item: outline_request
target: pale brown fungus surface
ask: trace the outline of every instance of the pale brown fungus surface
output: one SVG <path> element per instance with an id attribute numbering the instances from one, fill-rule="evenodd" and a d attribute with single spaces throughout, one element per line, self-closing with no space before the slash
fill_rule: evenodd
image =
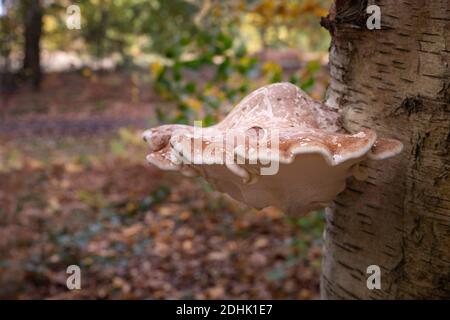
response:
<path id="1" fill-rule="evenodd" d="M 201 175 L 219 190 L 255 208 L 263 208 L 269 206 L 276 206 L 290 213 L 300 214 L 330 205 L 334 198 L 345 189 L 345 181 L 350 175 L 364 180 L 364 173 L 358 164 L 366 159 L 381 160 L 397 155 L 403 148 L 402 142 L 392 139 L 378 138 L 374 130 L 367 129 L 354 133 L 349 133 L 339 125 L 339 113 L 334 109 L 311 98 L 299 88 L 289 83 L 277 83 L 262 87 L 245 97 L 230 113 L 225 119 L 216 125 L 202 129 L 183 125 L 165 125 L 148 130 L 143 135 L 150 147 L 151 152 L 147 157 L 148 161 L 163 170 L 177 170 L 186 175 Z M 268 170 L 273 167 L 278 170 Z"/>

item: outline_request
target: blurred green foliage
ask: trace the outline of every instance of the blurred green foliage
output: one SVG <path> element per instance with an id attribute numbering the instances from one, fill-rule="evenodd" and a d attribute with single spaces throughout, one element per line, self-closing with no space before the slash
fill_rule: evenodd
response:
<path id="1" fill-rule="evenodd" d="M 196 32 L 196 28 L 193 22 L 192 17 L 197 10 L 196 6 L 184 0 L 161 1 L 155 0 L 135 0 L 101 1 L 83 0 L 76 3 L 81 7 L 83 20 L 81 32 L 81 36 L 95 55 L 101 57 L 114 52 L 119 52 L 126 60 L 131 54 L 137 41 L 142 51 L 149 50 L 159 53 L 163 52 L 181 37 L 187 36 Z"/>
<path id="2" fill-rule="evenodd" d="M 202 119 L 205 126 L 211 125 L 220 120 L 239 99 L 258 87 L 258 85 L 284 81 L 288 81 L 308 92 L 314 87 L 316 81 L 315 76 L 322 66 L 318 60 L 310 60 L 304 67 L 301 73 L 297 72 L 285 77 L 281 66 L 275 62 L 263 62 L 256 56 L 249 56 L 245 46 L 239 45 L 234 45 L 232 37 L 220 31 L 216 34 L 206 33 L 199 34 L 194 41 L 184 42 L 168 50 L 167 55 L 174 62 L 166 67 L 156 62 L 152 64 L 151 69 L 155 82 L 155 88 L 161 97 L 176 103 L 177 109 L 175 113 L 161 107 L 157 108 L 158 119 L 163 122 L 174 122 L 188 124 L 195 120 Z M 195 57 L 183 60 L 183 48 L 189 45 L 197 45 L 201 49 Z M 192 75 L 202 75 L 196 77 Z"/>
<path id="3" fill-rule="evenodd" d="M 177 109 L 173 111 L 161 106 L 157 109 L 158 120 L 165 122 L 190 123 L 194 120 L 202 119 L 205 126 L 209 126 L 220 120 L 238 100 L 262 84 L 284 81 L 292 82 L 308 92 L 314 87 L 316 73 L 321 69 L 321 63 L 317 60 L 311 60 L 304 67 L 301 73 L 292 73 L 287 76 L 279 62 L 261 58 L 260 51 L 271 47 L 280 49 L 294 47 L 307 51 L 322 50 L 328 45 L 328 36 L 323 36 L 321 28 L 309 28 L 317 21 L 317 16 L 325 14 L 330 1 L 260 1 L 203 1 L 198 13 L 195 18 L 197 29 L 194 33 L 184 37 L 178 37 L 164 53 L 165 61 L 154 61 L 150 67 L 157 92 L 168 101 L 175 102 Z M 301 45 L 305 31 L 311 43 Z M 257 33 L 252 35 L 252 29 Z"/>
<path id="4" fill-rule="evenodd" d="M 319 17 L 326 14 L 332 0 L 253 0 L 249 1 L 235 0 L 224 1 L 212 0 L 82 0 L 78 1 L 61 0 L 42 2 L 44 10 L 44 35 L 42 41 L 42 49 L 48 51 L 56 50 L 76 53 L 81 57 L 97 59 L 115 56 L 118 64 L 128 70 L 133 66 L 145 67 L 149 66 L 156 90 L 164 100 L 176 103 L 176 110 L 159 105 L 157 109 L 158 121 L 186 123 L 202 118 L 205 125 L 210 125 L 221 119 L 238 100 L 258 86 L 272 82 L 289 81 L 299 86 L 307 92 L 313 89 L 316 83 L 316 75 L 322 64 L 317 60 L 312 60 L 302 67 L 302 72 L 287 74 L 280 62 L 270 57 L 262 58 L 261 54 L 269 49 L 295 48 L 300 52 L 324 52 L 328 45 L 329 39 L 327 32 L 318 26 Z M 23 31 L 21 20 L 25 10 L 20 1 L 9 3 L 7 14 L 0 18 L 2 42 L 0 49 L 1 57 L 9 57 L 13 51 L 20 51 L 21 39 L 20 35 Z M 66 26 L 66 8 L 73 4 L 80 6 L 81 30 L 68 30 Z M 116 144 L 113 148 L 120 153 L 120 146 Z"/>
<path id="5" fill-rule="evenodd" d="M 164 110 L 158 108 L 158 117 L 163 121 L 174 121 L 182 123 L 187 123 L 195 119 L 203 119 L 205 125 L 211 125 L 215 121 L 219 108 L 226 102 L 231 103 L 236 101 L 237 95 L 248 92 L 251 79 L 259 75 L 257 67 L 258 58 L 249 57 L 246 48 L 242 43 L 236 45 L 231 34 L 217 30 L 213 32 L 200 32 L 192 39 L 184 38 L 166 51 L 166 56 L 174 62 L 169 66 L 161 66 L 156 63 L 152 64 L 152 71 L 155 78 L 155 86 L 160 95 L 172 101 L 176 102 L 178 110 L 174 119 L 170 119 L 170 115 Z M 183 55 L 191 49 L 198 49 L 190 58 L 184 59 Z M 196 73 L 204 76 L 195 77 Z M 239 79 L 232 76 L 240 75 Z M 231 84 L 230 78 L 234 80 Z"/>

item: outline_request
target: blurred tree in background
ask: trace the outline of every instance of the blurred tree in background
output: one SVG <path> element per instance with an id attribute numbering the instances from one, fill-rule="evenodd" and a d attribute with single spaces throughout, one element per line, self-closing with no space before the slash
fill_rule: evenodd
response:
<path id="1" fill-rule="evenodd" d="M 39 88 L 41 80 L 40 49 L 40 42 L 42 30 L 42 23 L 43 11 L 40 0 L 22 0 L 20 4 L 20 10 L 23 16 L 24 32 L 24 48 L 23 71 L 26 77 L 30 78 L 35 89 Z"/>

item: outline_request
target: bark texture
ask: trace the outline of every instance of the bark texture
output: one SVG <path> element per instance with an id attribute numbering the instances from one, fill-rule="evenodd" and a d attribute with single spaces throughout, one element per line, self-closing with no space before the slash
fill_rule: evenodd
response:
<path id="1" fill-rule="evenodd" d="M 341 109 L 345 126 L 350 132 L 366 126 L 376 129 L 382 136 L 400 139 L 406 145 L 401 155 L 388 161 L 366 163 L 369 179 L 364 182 L 349 180 L 347 190 L 339 196 L 332 210 L 328 210 L 325 237 L 322 283 L 322 297 L 326 299 L 408 299 L 413 298 L 450 299 L 450 186 L 449 182 L 450 160 L 450 69 L 450 0 L 366 1 L 336 0 L 328 17 L 321 22 L 332 33 L 332 44 L 330 48 L 330 64 L 331 80 L 326 103 Z M 366 26 L 366 6 L 374 3 L 381 8 L 381 30 L 369 30 Z M 374 264 L 381 268 L 381 290 L 369 290 L 366 285 L 367 267 Z"/>

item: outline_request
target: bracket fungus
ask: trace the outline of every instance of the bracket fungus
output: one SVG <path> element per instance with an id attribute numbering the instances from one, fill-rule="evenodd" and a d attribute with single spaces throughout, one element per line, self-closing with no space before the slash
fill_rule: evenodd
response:
<path id="1" fill-rule="evenodd" d="M 338 111 L 311 98 L 299 88 L 289 83 L 276 83 L 259 88 L 246 97 L 218 124 L 205 128 L 197 126 L 175 125 L 164 125 L 144 131 L 143 137 L 150 147 L 151 152 L 147 157 L 148 161 L 162 170 L 176 170 L 188 176 L 202 176 L 220 191 L 228 194 L 235 199 L 256 208 L 275 206 L 289 213 L 298 214 L 329 206 L 336 196 L 345 189 L 345 180 L 352 175 L 358 179 L 365 179 L 365 173 L 358 165 L 365 159 L 381 160 L 397 155 L 403 148 L 402 143 L 396 140 L 377 137 L 376 132 L 368 128 L 356 133 L 348 133 L 340 124 Z"/>

